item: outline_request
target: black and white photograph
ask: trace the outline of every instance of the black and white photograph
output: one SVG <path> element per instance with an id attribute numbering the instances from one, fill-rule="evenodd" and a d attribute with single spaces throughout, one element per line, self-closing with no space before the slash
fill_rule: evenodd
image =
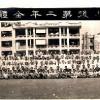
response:
<path id="1" fill-rule="evenodd" d="M 41 7 L 43 6 L 37 7 L 32 5 L 28 7 L 24 6 L 19 6 L 17 1 L 15 6 L 11 1 L 8 7 L 1 5 L 0 10 L 0 99 L 100 99 L 100 88 L 99 90 L 100 84 L 100 7 L 71 7 L 50 7 Z M 41 5 L 44 3 L 42 1 Z M 27 5 L 26 3 L 22 5 Z"/>

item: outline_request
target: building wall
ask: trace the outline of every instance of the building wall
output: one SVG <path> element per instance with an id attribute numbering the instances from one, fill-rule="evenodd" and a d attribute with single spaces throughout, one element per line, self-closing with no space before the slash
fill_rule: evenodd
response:
<path id="1" fill-rule="evenodd" d="M 95 51 L 100 52 L 100 33 L 99 35 L 95 35 L 95 40 L 94 38 L 95 46 Z"/>
<path id="2" fill-rule="evenodd" d="M 82 36 L 82 43 L 83 41 L 82 45 L 82 49 L 83 51 L 87 51 L 94 52 L 95 50 L 95 39 L 94 35 L 89 35 L 89 33 L 84 33 Z"/>
<path id="3" fill-rule="evenodd" d="M 0 34 L 0 56 L 4 54 L 1 53 L 4 52 L 11 51 L 13 56 L 14 55 L 17 53 L 21 53 L 25 51 L 26 54 L 24 55 L 29 56 L 29 51 L 35 55 L 40 54 L 38 53 L 42 54 L 41 51 L 43 50 L 45 52 L 50 53 L 52 51 L 53 54 L 56 53 L 56 52 L 61 54 L 63 50 L 64 51 L 65 49 L 65 52 L 75 51 L 79 50 L 78 54 L 82 49 L 82 43 L 81 28 L 81 24 L 79 23 L 50 23 L 38 24 L 38 22 L 36 23 L 29 23 L 21 24 L 17 22 L 9 22 L 9 23 L 12 23 L 12 26 L 8 27 L 1 27 L 1 23 L 3 22 L 0 22 L 0 33 L 2 33 L 4 31 L 10 31 L 12 32 L 12 36 L 7 36 L 9 37 L 3 36 L 3 38 Z M 23 35 L 24 32 L 23 30 L 18 36 L 16 36 L 16 29 L 19 33 L 18 29 L 23 29 L 25 30 L 25 35 Z M 11 47 L 3 47 L 2 44 L 3 43 L 7 45 L 10 43 L 9 41 L 13 42 Z M 55 32 L 53 33 L 52 34 L 52 29 Z M 69 34 L 72 32 L 74 34 Z M 32 33 L 34 34 L 30 35 L 28 35 Z M 77 30 L 79 29 L 79 33 Z M 75 32 L 76 30 L 76 33 L 73 32 Z M 16 24 L 17 23 L 17 26 Z M 7 43 L 4 43 L 5 42 Z"/>

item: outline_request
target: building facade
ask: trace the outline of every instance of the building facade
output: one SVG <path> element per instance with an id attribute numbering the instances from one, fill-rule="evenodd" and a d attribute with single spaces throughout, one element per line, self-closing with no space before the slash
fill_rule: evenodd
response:
<path id="1" fill-rule="evenodd" d="M 99 53 L 100 53 L 100 33 L 96 34 L 94 39 L 95 47 L 95 51 Z"/>
<path id="2" fill-rule="evenodd" d="M 90 51 L 88 52 L 94 52 L 95 50 L 95 36 L 93 35 L 91 35 L 86 32 L 86 34 L 85 32 L 82 36 L 82 43 L 83 41 L 82 46 L 82 50 L 84 51 L 88 51 L 86 52 Z"/>
<path id="3" fill-rule="evenodd" d="M 66 53 L 73 54 L 77 54 L 81 52 L 82 50 L 82 42 L 81 27 L 81 23 L 76 23 L 58 22 L 53 22 L 51 23 L 47 22 L 43 23 L 33 22 L 26 22 L 24 23 L 20 21 L 18 22 L 14 21 L 10 22 L 11 21 L 8 21 L 4 22 L 0 22 L 0 56 L 14 55 L 21 56 L 41 55 L 51 54 L 68 54 Z"/>

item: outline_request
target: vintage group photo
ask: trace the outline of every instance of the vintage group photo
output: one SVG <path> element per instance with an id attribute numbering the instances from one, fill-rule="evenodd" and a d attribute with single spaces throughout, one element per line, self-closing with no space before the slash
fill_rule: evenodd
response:
<path id="1" fill-rule="evenodd" d="M 100 79 L 100 30 L 99 25 L 100 27 L 99 14 L 99 9 L 95 9 L 91 12 L 92 8 L 88 10 L 79 9 L 75 9 L 77 12 L 77 16 L 72 8 L 72 12 L 71 10 L 66 10 L 60 9 L 58 14 L 57 9 L 46 9 L 46 13 L 41 11 L 45 9 L 35 10 L 29 9 L 24 10 L 19 9 L 19 10 L 10 8 L 7 13 L 6 9 L 0 10 L 0 99 L 100 99 L 100 91 L 99 87 Z M 89 13 L 95 13 L 92 17 L 87 15 L 91 14 Z M 95 20 L 90 20 L 93 19 Z"/>

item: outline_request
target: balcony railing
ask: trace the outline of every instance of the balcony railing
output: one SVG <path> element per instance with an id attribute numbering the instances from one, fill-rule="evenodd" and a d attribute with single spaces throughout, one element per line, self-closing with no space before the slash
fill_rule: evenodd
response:
<path id="1" fill-rule="evenodd" d="M 46 37 L 46 35 L 35 35 L 35 37 Z"/>
<path id="2" fill-rule="evenodd" d="M 5 50 L 5 51 L 14 49 L 11 47 L 1 47 L 1 50 Z"/>
<path id="3" fill-rule="evenodd" d="M 78 34 L 73 34 L 69 33 L 70 36 L 80 36 L 80 34 L 76 33 Z"/>
<path id="4" fill-rule="evenodd" d="M 53 45 L 49 46 L 51 45 L 47 46 L 51 48 L 56 48 L 60 46 L 58 45 Z"/>
<path id="5" fill-rule="evenodd" d="M 67 36 L 67 34 L 61 34 L 61 36 Z"/>
<path id="6" fill-rule="evenodd" d="M 67 47 L 67 45 L 62 45 L 62 47 Z"/>
<path id="7" fill-rule="evenodd" d="M 18 49 L 26 49 L 26 46 L 17 46 L 19 47 L 15 47 Z"/>
<path id="8" fill-rule="evenodd" d="M 26 37 L 26 35 L 18 35 L 15 37 L 21 37 L 19 38 L 23 37 Z"/>
<path id="9" fill-rule="evenodd" d="M 49 36 L 59 36 L 59 33 L 49 33 Z"/>
<path id="10" fill-rule="evenodd" d="M 1 38 L 11 38 L 13 36 L 1 36 Z"/>
<path id="11" fill-rule="evenodd" d="M 5 46 L 7 47 L 1 47 L 7 49 L 8 48 L 12 48 L 12 46 L 7 46 L 9 47 Z"/>
<path id="12" fill-rule="evenodd" d="M 69 47 L 79 47 L 81 45 L 69 45 Z"/>
<path id="13" fill-rule="evenodd" d="M 28 48 L 33 48 L 35 46 L 28 46 Z"/>
<path id="14" fill-rule="evenodd" d="M 29 35 L 26 37 L 34 37 L 34 35 Z"/>

